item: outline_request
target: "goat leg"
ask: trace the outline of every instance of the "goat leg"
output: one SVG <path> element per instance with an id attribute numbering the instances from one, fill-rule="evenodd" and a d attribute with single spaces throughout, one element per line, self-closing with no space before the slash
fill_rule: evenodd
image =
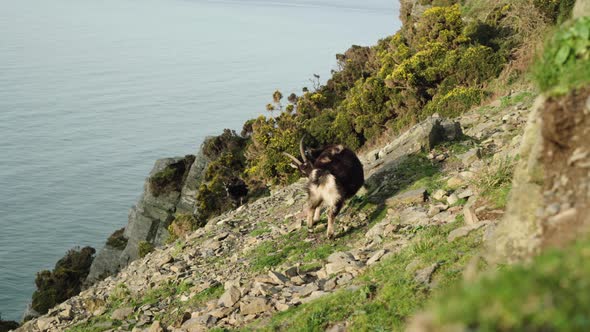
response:
<path id="1" fill-rule="evenodd" d="M 321 213 L 321 207 L 317 207 L 315 210 L 313 219 L 314 223 L 320 221 Z"/>
<path id="2" fill-rule="evenodd" d="M 334 238 L 334 222 L 336 217 L 342 208 L 343 204 L 343 201 L 339 201 L 334 205 L 329 208 L 328 217 L 327 237 L 330 239 Z"/>
<path id="3" fill-rule="evenodd" d="M 308 231 L 310 232 L 312 231 L 315 219 L 314 217 L 316 212 L 314 211 L 319 210 L 319 207 L 323 200 L 319 199 L 310 197 L 309 202 L 308 200 L 308 205 L 306 213 L 307 213 L 307 223 Z"/>

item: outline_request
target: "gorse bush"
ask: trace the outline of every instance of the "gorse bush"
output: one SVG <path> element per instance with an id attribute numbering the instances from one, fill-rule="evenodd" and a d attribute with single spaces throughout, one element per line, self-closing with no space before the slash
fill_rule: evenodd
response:
<path id="1" fill-rule="evenodd" d="M 424 110 L 424 115 L 430 115 L 436 113 L 438 113 L 443 116 L 448 116 L 450 117 L 457 116 L 471 108 L 471 106 L 479 104 L 481 102 L 483 91 L 478 88 L 473 88 L 457 87 L 446 94 L 435 96 L 431 102 L 427 104 Z"/>
<path id="2" fill-rule="evenodd" d="M 203 145 L 203 153 L 209 162 L 205 170 L 203 179 L 198 189 L 196 197 L 196 203 L 197 213 L 195 217 L 194 224 L 201 224 L 211 216 L 224 211 L 233 206 L 227 198 L 227 194 L 225 189 L 225 185 L 241 177 L 244 170 L 246 161 L 244 156 L 247 138 L 237 135 L 235 131 L 226 129 L 222 135 L 217 136 L 206 139 Z"/>
<path id="3" fill-rule="evenodd" d="M 281 151 L 296 149 L 298 139 L 306 132 L 313 137 L 318 145 L 339 142 L 356 149 L 377 138 L 403 118 L 412 118 L 414 122 L 419 119 L 423 107 L 437 97 L 438 109 L 445 106 L 444 101 L 455 97 L 455 103 L 462 103 L 462 108 L 452 110 L 457 114 L 480 101 L 481 93 L 475 90 L 488 78 L 498 74 L 505 59 L 495 53 L 491 47 L 479 44 L 463 33 L 464 26 L 459 5 L 434 7 L 426 11 L 417 22 L 415 31 L 401 31 L 370 49 L 354 47 L 343 55 L 338 56 L 340 71 L 335 72 L 327 84 L 312 92 L 306 92 L 300 96 L 294 113 L 283 113 L 275 118 L 261 117 L 248 124 L 252 129 L 252 142 L 247 157 L 250 164 L 249 174 L 276 183 L 288 182 L 292 173 L 288 168 L 288 161 L 280 155 Z"/>
<path id="4" fill-rule="evenodd" d="M 91 264 L 94 258 L 95 249 L 90 247 L 85 247 L 81 249 L 77 248 L 69 250 L 64 257 L 57 262 L 53 271 L 45 270 L 37 273 L 35 282 L 37 289 L 33 294 L 32 307 L 34 310 L 42 314 L 46 313 L 49 309 L 73 296 L 77 295 L 81 290 L 82 284 L 88 275 Z"/>
<path id="5" fill-rule="evenodd" d="M 534 4 L 547 19 L 553 22 L 561 22 L 570 17 L 572 9 L 575 4 L 575 0 L 533 0 Z"/>

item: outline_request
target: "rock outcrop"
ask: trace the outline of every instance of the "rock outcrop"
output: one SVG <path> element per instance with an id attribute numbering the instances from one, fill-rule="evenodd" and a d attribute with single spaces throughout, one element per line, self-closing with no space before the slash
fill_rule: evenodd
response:
<path id="1" fill-rule="evenodd" d="M 590 196 L 588 189 L 589 185 L 590 152 L 586 146 L 590 137 L 587 130 L 590 112 L 590 89 L 586 88 L 573 91 L 564 96 L 547 98 L 538 97 L 530 114 L 519 153 L 520 159 L 516 167 L 506 215 L 495 231 L 493 239 L 489 241 L 488 259 L 492 262 L 507 262 L 512 263 L 530 259 L 546 246 L 563 246 L 573 241 L 581 235 L 590 232 L 590 222 L 587 215 L 590 208 L 587 203 Z"/>
<path id="2" fill-rule="evenodd" d="M 385 185 L 387 182 L 387 178 L 391 173 L 391 169 L 395 168 L 409 156 L 414 155 L 420 152 L 432 150 L 436 145 L 445 141 L 451 141 L 459 138 L 463 135 L 459 122 L 441 118 L 437 115 L 433 115 L 422 122 L 412 127 L 391 142 L 380 148 L 369 152 L 360 159 L 365 167 L 365 175 L 367 179 L 365 183 L 367 189 L 380 197 L 389 195 L 396 188 L 391 188 Z"/>
<path id="3" fill-rule="evenodd" d="M 176 213 L 194 214 L 196 192 L 207 164 L 207 158 L 200 152 L 197 156 L 189 155 L 182 157 L 160 159 L 156 161 L 154 166 L 144 184 L 144 191 L 136 203 L 130 210 L 127 224 L 123 236 L 128 240 L 125 248 L 116 248 L 106 244 L 97 255 L 92 265 L 86 281 L 87 286 L 115 273 L 139 257 L 139 244 L 144 241 L 156 247 L 163 245 L 169 234 L 167 229 Z"/>

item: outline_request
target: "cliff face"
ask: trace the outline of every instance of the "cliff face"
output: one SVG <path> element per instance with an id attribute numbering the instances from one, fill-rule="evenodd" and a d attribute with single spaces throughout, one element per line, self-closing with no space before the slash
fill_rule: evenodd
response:
<path id="1" fill-rule="evenodd" d="M 117 272 L 131 262 L 139 258 L 139 244 L 144 241 L 149 243 L 156 247 L 163 245 L 169 235 L 168 228 L 176 213 L 194 213 L 196 192 L 204 170 L 207 164 L 207 158 L 200 152 L 196 157 L 191 155 L 183 157 L 158 159 L 144 184 L 144 192 L 129 212 L 128 222 L 123 235 L 127 242 L 125 248 L 117 248 L 107 244 L 100 251 L 95 258 L 86 281 L 87 286 Z"/>

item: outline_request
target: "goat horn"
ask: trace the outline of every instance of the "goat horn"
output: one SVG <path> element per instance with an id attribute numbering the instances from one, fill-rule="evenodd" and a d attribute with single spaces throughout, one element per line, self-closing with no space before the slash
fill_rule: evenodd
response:
<path id="1" fill-rule="evenodd" d="M 294 162 L 298 165 L 300 165 L 303 163 L 295 157 L 290 154 L 286 152 L 282 152 L 282 154 L 290 158 Z"/>
<path id="2" fill-rule="evenodd" d="M 306 159 L 305 152 L 303 142 L 305 136 L 303 136 L 300 141 L 300 143 L 299 147 L 301 156 L 303 160 L 303 162 L 307 162 L 307 157 Z"/>

